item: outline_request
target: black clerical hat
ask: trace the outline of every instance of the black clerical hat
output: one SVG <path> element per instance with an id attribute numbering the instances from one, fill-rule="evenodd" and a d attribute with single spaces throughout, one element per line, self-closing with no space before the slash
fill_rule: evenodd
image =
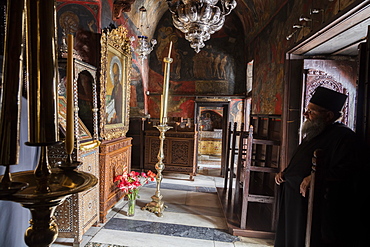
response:
<path id="1" fill-rule="evenodd" d="M 347 95 L 340 93 L 324 87 L 320 86 L 316 88 L 315 92 L 310 100 L 310 102 L 331 111 L 336 112 L 340 112 L 347 98 Z"/>

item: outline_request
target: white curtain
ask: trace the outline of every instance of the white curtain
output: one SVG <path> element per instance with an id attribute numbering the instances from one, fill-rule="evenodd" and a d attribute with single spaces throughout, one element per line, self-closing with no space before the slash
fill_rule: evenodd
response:
<path id="1" fill-rule="evenodd" d="M 30 226 L 29 221 L 31 217 L 30 211 L 28 209 L 24 208 L 18 203 L 0 200 L 0 246 L 13 247 L 20 247 L 27 246 L 24 241 L 24 236 L 26 229 Z M 27 103 L 26 99 L 22 97 L 22 102 L 20 134 L 20 151 L 19 164 L 10 166 L 10 173 L 21 171 L 34 170 L 37 164 L 39 153 L 39 147 L 31 147 L 24 144 L 28 139 L 27 107 Z M 0 174 L 3 175 L 6 167 L 0 166 Z"/>

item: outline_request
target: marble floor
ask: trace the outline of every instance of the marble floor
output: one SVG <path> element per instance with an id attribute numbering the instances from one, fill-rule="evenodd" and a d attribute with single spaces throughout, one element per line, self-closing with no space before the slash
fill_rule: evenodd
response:
<path id="1" fill-rule="evenodd" d="M 216 186 L 222 186 L 223 180 L 219 175 L 220 171 L 218 164 L 204 162 L 199 164 L 198 175 L 194 177 L 194 181 L 189 181 L 189 175 L 164 172 L 164 178 L 161 185 L 161 193 L 166 206 L 162 218 L 155 214 L 141 208 L 151 201 L 151 196 L 155 194 L 156 186 L 155 181 L 141 188 L 136 207 L 135 216 L 127 217 L 127 201 L 123 199 L 116 204 L 108 213 L 107 222 L 96 227 L 91 227 L 84 235 L 81 247 L 93 247 L 97 246 L 104 247 L 170 247 L 174 246 L 179 247 L 258 247 L 273 246 L 273 240 L 247 238 L 234 236 L 228 233 L 226 223 L 216 191 Z M 59 247 L 72 246 L 72 239 L 58 239 L 51 247 Z"/>

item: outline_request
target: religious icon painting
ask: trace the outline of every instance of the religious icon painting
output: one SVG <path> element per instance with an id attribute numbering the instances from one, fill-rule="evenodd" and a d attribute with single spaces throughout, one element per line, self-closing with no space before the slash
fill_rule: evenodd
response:
<path id="1" fill-rule="evenodd" d="M 128 130 L 129 123 L 130 95 L 130 82 L 131 66 L 132 68 L 130 41 L 127 35 L 127 30 L 122 26 L 110 30 L 106 30 L 102 33 L 101 42 L 101 59 L 100 82 L 100 117 L 99 132 L 102 139 L 109 140 L 125 136 Z"/>

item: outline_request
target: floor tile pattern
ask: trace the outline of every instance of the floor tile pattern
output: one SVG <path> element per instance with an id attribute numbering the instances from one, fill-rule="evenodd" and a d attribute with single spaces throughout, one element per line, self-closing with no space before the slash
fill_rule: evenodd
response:
<path id="1" fill-rule="evenodd" d="M 205 227 L 190 226 L 184 225 L 145 221 L 113 218 L 104 226 L 104 229 L 146 233 L 173 236 L 191 238 L 209 240 L 219 241 L 224 242 L 230 242 L 239 241 L 239 238 L 231 235 L 224 230 Z"/>
<path id="2" fill-rule="evenodd" d="M 217 192 L 216 188 L 212 187 L 194 186 L 181 185 L 177 184 L 161 183 L 161 189 L 168 189 L 185 191 L 204 192 Z M 152 188 L 156 188 L 156 184 L 155 183 L 151 183 L 146 186 L 147 187 Z"/>

